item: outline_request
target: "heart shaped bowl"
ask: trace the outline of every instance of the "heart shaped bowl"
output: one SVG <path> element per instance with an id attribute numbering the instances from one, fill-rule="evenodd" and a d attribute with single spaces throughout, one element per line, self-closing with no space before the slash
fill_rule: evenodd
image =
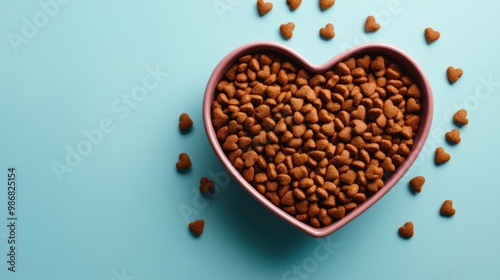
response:
<path id="1" fill-rule="evenodd" d="M 342 53 L 321 65 L 313 65 L 300 55 L 289 48 L 273 42 L 254 42 L 239 47 L 231 52 L 221 60 L 214 70 L 208 82 L 205 92 L 203 104 L 203 117 L 206 134 L 212 147 L 226 169 L 245 191 L 270 211 L 295 227 L 314 237 L 324 237 L 336 231 L 354 219 L 374 204 L 389 191 L 403 176 L 418 156 L 426 140 L 431 126 L 433 111 L 433 99 L 431 87 L 427 78 L 422 70 L 410 56 L 402 51 L 390 45 L 379 43 L 371 43 L 360 45 Z M 219 81 L 224 78 L 225 73 L 238 58 L 248 54 L 257 53 L 266 53 L 268 52 L 277 53 L 288 58 L 312 73 L 321 73 L 332 69 L 334 65 L 349 58 L 366 54 L 377 55 L 382 55 L 402 66 L 406 72 L 419 86 L 422 93 L 422 101 L 421 120 L 419 128 L 414 139 L 412 150 L 405 160 L 389 178 L 385 180 L 384 186 L 349 213 L 343 218 L 319 229 L 298 220 L 270 202 L 266 197 L 261 194 L 248 182 L 244 178 L 232 164 L 225 154 L 217 138 L 212 121 L 211 103 L 216 97 L 216 87 Z"/>

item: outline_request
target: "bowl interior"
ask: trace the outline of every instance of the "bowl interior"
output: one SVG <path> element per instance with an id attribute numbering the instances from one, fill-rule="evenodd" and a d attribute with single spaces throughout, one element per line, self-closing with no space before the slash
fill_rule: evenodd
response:
<path id="1" fill-rule="evenodd" d="M 369 43 L 355 47 L 342 53 L 321 65 L 312 65 L 300 55 L 292 50 L 279 44 L 270 42 L 256 42 L 241 46 L 230 53 L 219 62 L 208 81 L 203 102 L 203 117 L 205 129 L 208 139 L 216 154 L 232 177 L 253 197 L 269 210 L 287 222 L 310 235 L 316 237 L 322 237 L 334 232 L 355 218 L 375 203 L 393 187 L 402 177 L 417 157 L 423 146 L 428 135 L 432 121 L 433 107 L 432 91 L 428 80 L 423 71 L 411 57 L 402 51 L 392 46 L 379 43 Z M 335 222 L 328 226 L 320 228 L 315 228 L 298 220 L 270 202 L 267 198 L 262 195 L 249 183 L 243 177 L 233 166 L 226 156 L 216 136 L 216 132 L 212 124 L 211 104 L 215 97 L 217 83 L 223 78 L 225 73 L 238 58 L 244 55 L 256 52 L 262 53 L 269 52 L 278 53 L 296 62 L 312 73 L 324 72 L 332 68 L 335 64 L 353 56 L 368 54 L 376 54 L 383 55 L 400 64 L 419 86 L 423 94 L 422 101 L 421 122 L 410 154 L 391 176 L 385 182 L 384 187 L 371 196 L 352 211 L 346 214 L 344 218 Z"/>

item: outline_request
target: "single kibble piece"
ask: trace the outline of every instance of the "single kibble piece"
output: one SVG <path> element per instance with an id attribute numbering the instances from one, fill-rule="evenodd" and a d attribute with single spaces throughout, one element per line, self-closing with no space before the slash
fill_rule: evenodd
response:
<path id="1" fill-rule="evenodd" d="M 440 36 L 440 32 L 436 31 L 429 27 L 427 28 L 426 28 L 424 32 L 425 38 L 428 44 L 430 44 L 437 40 Z"/>
<path id="2" fill-rule="evenodd" d="M 452 200 L 445 200 L 442 205 L 440 209 L 440 213 L 443 217 L 444 216 L 450 217 L 454 215 L 456 211 L 455 210 L 453 207 L 453 203 Z"/>
<path id="3" fill-rule="evenodd" d="M 176 164 L 176 168 L 180 170 L 184 170 L 190 168 L 192 164 L 190 159 L 188 155 L 189 154 L 184 153 L 180 153 L 179 156 L 179 160 Z"/>
<path id="4" fill-rule="evenodd" d="M 335 4 L 335 0 L 320 0 L 319 2 L 321 10 L 323 11 L 326 10 L 331 7 Z"/>
<path id="5" fill-rule="evenodd" d="M 435 163 L 439 165 L 444 163 L 450 160 L 451 158 L 451 156 L 447 153 L 445 152 L 444 148 L 440 147 L 438 147 L 435 152 Z"/>
<path id="6" fill-rule="evenodd" d="M 457 144 L 461 142 L 460 132 L 458 129 L 454 129 L 451 131 L 446 133 L 445 136 L 446 139 L 449 143 L 453 144 Z"/>
<path id="7" fill-rule="evenodd" d="M 289 6 L 290 10 L 293 11 L 297 9 L 300 5 L 302 1 L 303 0 L 288 0 L 286 1 Z"/>
<path id="8" fill-rule="evenodd" d="M 180 116 L 179 124 L 179 128 L 182 130 L 186 130 L 190 128 L 193 124 L 193 122 L 192 120 L 187 113 L 182 113 Z"/>
<path id="9" fill-rule="evenodd" d="M 453 116 L 453 120 L 455 123 L 456 124 L 460 126 L 464 126 L 468 124 L 467 111 L 464 109 L 459 109 Z"/>
<path id="10" fill-rule="evenodd" d="M 463 74 L 463 70 L 460 68 L 455 68 L 451 66 L 450 65 L 447 69 L 447 77 L 450 83 L 455 83 Z"/>
<path id="11" fill-rule="evenodd" d="M 335 35 L 334 28 L 333 24 L 329 23 L 325 25 L 327 26 L 320 29 L 320 36 L 324 38 L 325 39 L 330 39 L 334 38 Z"/>
<path id="12" fill-rule="evenodd" d="M 258 0 L 257 3 L 257 8 L 260 15 L 262 16 L 266 14 L 273 9 L 273 4 L 269 2 L 265 2 L 264 0 Z"/>
<path id="13" fill-rule="evenodd" d="M 204 193 L 205 194 L 213 192 L 215 188 L 214 182 L 209 179 L 206 177 L 202 177 L 200 180 L 200 184 L 199 188 L 200 192 Z"/>
<path id="14" fill-rule="evenodd" d="M 194 221 L 189 224 L 189 228 L 192 233 L 197 236 L 199 236 L 203 233 L 204 227 L 204 220 L 198 220 Z"/>
<path id="15" fill-rule="evenodd" d="M 412 222 L 411 221 L 407 222 L 397 230 L 400 236 L 407 239 L 413 237 L 414 233 L 414 226 Z"/>
<path id="16" fill-rule="evenodd" d="M 421 176 L 417 176 L 413 178 L 412 178 L 409 183 L 413 191 L 420 193 L 425 182 L 425 177 Z"/>
<path id="17" fill-rule="evenodd" d="M 295 24 L 292 22 L 288 22 L 290 23 L 282 24 L 280 27 L 280 31 L 282 35 L 285 39 L 291 39 L 293 36 L 293 31 L 295 27 Z"/>
<path id="18" fill-rule="evenodd" d="M 370 15 L 370 16 L 367 17 L 365 21 L 365 31 L 368 32 L 374 32 L 380 29 L 381 26 L 376 21 L 375 17 Z"/>

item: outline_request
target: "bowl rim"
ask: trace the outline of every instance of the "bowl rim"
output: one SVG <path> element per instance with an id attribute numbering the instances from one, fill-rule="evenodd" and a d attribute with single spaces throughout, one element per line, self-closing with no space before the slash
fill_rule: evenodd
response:
<path id="1" fill-rule="evenodd" d="M 274 42 L 259 41 L 241 45 L 229 53 L 217 64 L 210 77 L 205 90 L 202 111 L 205 131 L 212 147 L 227 171 L 245 191 L 271 212 L 298 229 L 316 238 L 323 237 L 331 234 L 346 225 L 372 206 L 393 188 L 399 180 L 403 177 L 420 153 L 427 139 L 432 123 L 434 104 L 432 90 L 429 80 L 422 69 L 412 57 L 403 51 L 391 45 L 383 43 L 367 43 L 356 46 L 333 57 L 324 63 L 319 65 L 312 64 L 301 55 L 288 47 Z M 298 220 L 270 202 L 267 198 L 250 185 L 234 167 L 225 154 L 217 139 L 215 130 L 212 124 L 211 104 L 215 97 L 216 86 L 227 70 L 237 59 L 243 55 L 256 52 L 275 52 L 285 56 L 299 65 L 314 73 L 325 72 L 337 63 L 350 57 L 365 54 L 378 54 L 386 56 L 403 67 L 420 87 L 422 94 L 422 109 L 420 125 L 417 134 L 414 139 L 414 145 L 409 156 L 387 180 L 382 188 L 339 220 L 326 227 L 316 228 Z"/>

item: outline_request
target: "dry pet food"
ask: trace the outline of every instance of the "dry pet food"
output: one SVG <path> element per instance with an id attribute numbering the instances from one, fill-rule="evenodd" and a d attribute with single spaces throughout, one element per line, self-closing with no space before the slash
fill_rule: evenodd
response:
<path id="1" fill-rule="evenodd" d="M 211 193 L 214 191 L 215 187 L 214 182 L 209 179 L 206 177 L 202 177 L 200 180 L 200 184 L 199 188 L 200 192 L 205 193 L 203 194 Z"/>
<path id="2" fill-rule="evenodd" d="M 280 31 L 282 35 L 285 39 L 289 39 L 293 37 L 293 31 L 295 27 L 295 25 L 293 22 L 289 22 L 285 24 L 282 24 L 280 27 Z"/>
<path id="3" fill-rule="evenodd" d="M 413 178 L 412 178 L 409 183 L 413 191 L 420 193 L 425 182 L 425 177 L 421 176 L 417 176 Z"/>
<path id="4" fill-rule="evenodd" d="M 187 113 L 183 113 L 180 115 L 179 128 L 182 130 L 186 130 L 190 128 L 193 124 L 193 122 L 192 120 Z"/>
<path id="5" fill-rule="evenodd" d="M 414 233 L 414 226 L 412 222 L 411 221 L 407 222 L 397 230 L 400 236 L 407 239 L 413 237 Z"/>
<path id="6" fill-rule="evenodd" d="M 324 73 L 311 73 L 290 60 L 274 52 L 248 54 L 241 57 L 228 69 L 223 79 L 217 83 L 215 98 L 212 103 L 212 122 L 220 144 L 230 162 L 252 186 L 276 206 L 297 219 L 315 227 L 327 226 L 340 219 L 382 188 L 386 179 L 401 165 L 410 153 L 414 143 L 414 138 L 419 128 L 423 94 L 419 87 L 400 65 L 383 56 L 377 55 L 363 55 L 352 57 L 340 62 Z"/>
<path id="7" fill-rule="evenodd" d="M 456 211 L 455 210 L 453 207 L 452 202 L 452 200 L 445 200 L 442 205 L 440 209 L 440 213 L 442 216 L 446 216 L 449 217 L 454 215 Z"/>
<path id="8" fill-rule="evenodd" d="M 451 158 L 451 156 L 447 153 L 445 152 L 444 148 L 440 147 L 438 147 L 435 152 L 435 163 L 438 165 L 442 164 L 450 160 Z"/>
<path id="9" fill-rule="evenodd" d="M 368 32 L 374 32 L 380 29 L 381 26 L 376 21 L 375 17 L 374 17 L 370 15 L 370 16 L 367 17 L 365 23 L 365 31 Z"/>
<path id="10" fill-rule="evenodd" d="M 453 144 L 457 144 L 461 142 L 460 132 L 458 129 L 454 129 L 451 131 L 446 133 L 445 136 L 446 139 L 449 143 Z"/>
<path id="11" fill-rule="evenodd" d="M 319 2 L 321 10 L 326 10 L 331 7 L 335 4 L 335 0 L 320 0 Z"/>
<path id="12" fill-rule="evenodd" d="M 464 126 L 468 124 L 467 111 L 464 109 L 459 109 L 453 116 L 453 121 L 459 126 Z"/>
<path id="13" fill-rule="evenodd" d="M 300 5 L 302 1 L 303 0 L 287 0 L 286 2 L 289 6 L 290 10 L 293 11 L 297 9 Z"/>
<path id="14" fill-rule="evenodd" d="M 269 2 L 265 2 L 264 0 L 258 0 L 257 3 L 257 8 L 260 15 L 262 16 L 266 14 L 273 9 L 273 4 Z"/>
<path id="15" fill-rule="evenodd" d="M 179 170 L 184 170 L 190 168 L 192 164 L 190 159 L 188 155 L 189 154 L 184 153 L 180 153 L 179 156 L 179 160 L 176 164 L 176 168 Z"/>
<path id="16" fill-rule="evenodd" d="M 424 32 L 425 38 L 428 44 L 430 44 L 437 40 L 440 36 L 440 32 L 436 31 L 429 27 L 427 28 L 426 28 Z"/>
<path id="17" fill-rule="evenodd" d="M 203 233 L 204 227 L 204 220 L 198 220 L 194 221 L 189 224 L 189 228 L 192 233 L 197 236 L 199 236 Z"/>
<path id="18" fill-rule="evenodd" d="M 455 68 L 451 66 L 450 65 L 447 69 L 447 77 L 450 83 L 455 83 L 463 74 L 463 70 L 460 68 Z"/>
<path id="19" fill-rule="evenodd" d="M 335 35 L 334 28 L 333 24 L 329 23 L 325 26 L 326 27 L 321 28 L 319 33 L 321 34 L 319 35 L 325 39 L 330 39 L 334 38 Z"/>

